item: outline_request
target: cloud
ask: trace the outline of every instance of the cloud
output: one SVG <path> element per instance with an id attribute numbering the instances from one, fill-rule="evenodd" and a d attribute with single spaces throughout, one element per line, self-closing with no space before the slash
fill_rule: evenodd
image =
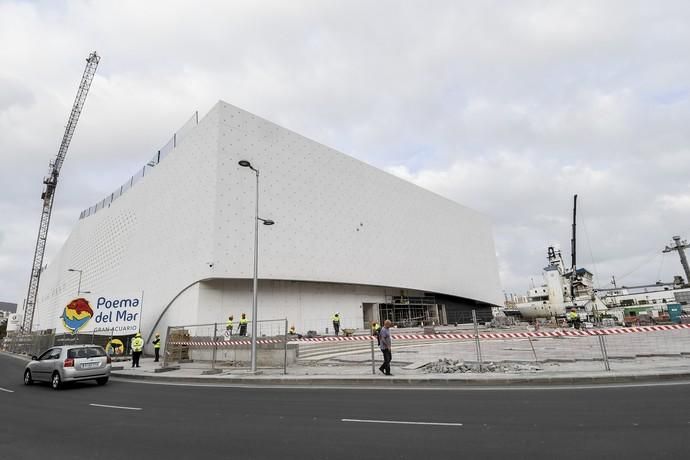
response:
<path id="1" fill-rule="evenodd" d="M 204 113 L 220 98 L 482 212 L 493 218 L 501 278 L 506 292 L 525 292 L 531 279 L 539 280 L 547 244 L 558 243 L 568 257 L 573 193 L 579 194 L 578 262 L 595 267 L 602 284 L 652 257 L 624 281 L 647 281 L 681 272 L 676 259 L 658 254 L 673 234 L 689 234 L 688 178 L 690 173 L 690 63 L 690 8 L 686 2 L 665 2 L 663 8 L 647 2 L 475 2 L 437 1 L 427 5 L 394 1 L 326 3 L 313 1 L 203 2 L 203 7 L 185 1 L 54 2 L 0 1 L 0 74 L 0 210 L 5 217 L 0 224 L 0 299 L 21 301 L 26 289 L 40 213 L 42 179 L 57 152 L 87 53 L 96 49 L 103 57 L 61 173 L 46 255 L 48 261 L 65 239 L 81 211 L 109 194 L 147 161 L 196 110 Z"/>

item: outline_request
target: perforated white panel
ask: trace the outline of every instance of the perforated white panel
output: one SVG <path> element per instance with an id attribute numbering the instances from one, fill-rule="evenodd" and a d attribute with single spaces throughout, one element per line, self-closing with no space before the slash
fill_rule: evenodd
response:
<path id="1" fill-rule="evenodd" d="M 260 171 L 260 215 L 278 222 L 274 227 L 260 227 L 260 270 L 262 278 L 303 280 L 403 287 L 451 294 L 500 304 L 500 287 L 490 222 L 482 215 L 343 154 L 284 129 L 225 103 L 220 103 L 220 153 L 216 218 L 218 235 L 215 239 L 214 260 L 218 262 L 215 273 L 228 278 L 251 277 L 253 255 L 254 175 L 250 170 L 237 166 L 238 160 L 247 159 Z"/>
<path id="2" fill-rule="evenodd" d="M 381 302 L 386 287 L 451 294 L 496 304 L 502 302 L 490 222 L 480 214 L 228 104 L 220 101 L 164 160 L 109 207 L 79 221 L 60 252 L 43 274 L 34 329 L 58 328 L 60 310 L 77 293 L 77 273 L 66 272 L 69 267 L 83 270 L 82 288 L 97 295 L 116 296 L 144 294 L 142 329 L 147 334 L 166 307 L 173 302 L 158 328 L 162 333 L 167 325 L 222 321 L 231 304 L 250 313 L 254 234 L 255 174 L 237 164 L 239 160 L 247 160 L 260 170 L 260 217 L 276 220 L 274 227 L 260 226 L 259 278 L 277 280 L 263 285 L 260 318 L 297 316 L 306 324 L 328 318 L 335 307 L 347 311 L 346 317 L 361 314 L 361 302 Z M 221 288 L 205 283 L 200 289 L 199 280 L 225 279 L 230 285 Z M 315 282 L 303 284 L 283 280 Z"/>

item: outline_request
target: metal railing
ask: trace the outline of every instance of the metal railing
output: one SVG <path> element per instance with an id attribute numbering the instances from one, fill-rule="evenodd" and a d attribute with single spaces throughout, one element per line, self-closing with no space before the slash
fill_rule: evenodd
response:
<path id="1" fill-rule="evenodd" d="M 523 327 L 487 328 L 477 320 L 476 326 L 468 328 L 436 327 L 434 333 L 392 327 L 393 365 L 399 369 L 409 366 L 403 373 L 481 373 L 575 375 L 585 372 L 626 372 L 635 374 L 652 369 L 663 371 L 687 370 L 690 363 L 690 325 L 684 324 L 641 327 L 616 327 L 581 330 L 543 326 L 536 330 Z M 376 341 L 367 330 L 359 329 L 352 337 L 290 335 L 286 330 L 288 323 L 283 319 L 258 322 L 257 361 L 259 369 L 281 370 L 285 374 L 292 365 L 295 372 L 320 373 L 367 373 L 381 363 L 381 353 L 377 350 Z M 176 326 L 167 330 L 162 366 L 198 369 L 210 373 L 246 372 L 250 368 L 251 352 L 251 336 L 239 335 L 237 325 L 231 334 L 221 322 L 211 324 Z M 51 346 L 63 344 L 93 343 L 106 346 L 112 337 L 87 334 L 33 334 L 7 336 L 1 343 L 6 351 L 36 356 Z M 129 336 L 121 337 L 124 355 L 129 354 Z"/>
<path id="2" fill-rule="evenodd" d="M 143 179 L 150 170 L 158 165 L 162 159 L 175 149 L 180 142 L 191 132 L 192 128 L 198 125 L 198 112 L 195 113 L 173 136 L 160 150 L 158 150 L 151 160 L 132 176 L 128 180 L 98 203 L 86 209 L 80 213 L 80 219 L 85 218 L 108 206 L 136 184 L 139 180 Z"/>
<path id="3" fill-rule="evenodd" d="M 112 356 L 128 356 L 130 353 L 129 344 L 132 336 L 113 336 L 114 331 L 107 335 L 98 335 L 94 333 L 86 334 L 73 334 L 65 333 L 59 334 L 38 332 L 26 334 L 7 335 L 0 343 L 2 349 L 11 353 L 22 354 L 29 356 L 38 355 L 49 348 L 55 346 L 68 345 L 93 344 L 103 346 Z M 122 343 L 122 347 L 116 346 Z M 114 338 L 120 341 L 113 341 Z M 116 344 L 114 347 L 110 344 Z"/>
<path id="4" fill-rule="evenodd" d="M 244 370 L 251 367 L 251 321 L 244 328 L 236 322 L 232 330 L 228 330 L 224 323 L 214 323 L 194 325 L 170 326 L 167 331 L 162 366 L 167 367 L 177 366 L 195 369 L 202 369 L 209 373 L 220 373 L 240 369 Z M 288 344 L 289 340 L 287 319 L 261 320 L 257 322 L 257 368 L 282 369 L 285 374 L 289 362 L 296 362 L 297 346 Z"/>
<path id="5" fill-rule="evenodd" d="M 393 346 L 393 365 L 401 367 L 412 365 L 414 372 L 440 373 L 473 372 L 506 373 L 570 373 L 619 371 L 636 372 L 651 369 L 687 369 L 690 352 L 690 327 L 686 325 L 673 325 L 631 328 L 607 328 L 580 330 L 542 327 L 539 331 L 511 328 L 499 329 L 487 328 L 478 320 L 472 329 L 437 328 L 433 334 L 396 328 L 391 329 Z M 367 334 L 348 338 L 322 337 L 301 339 L 299 353 L 300 361 L 307 360 L 311 367 L 343 366 L 361 366 L 368 361 L 371 339 Z M 372 368 L 381 361 L 381 354 L 371 351 Z"/>

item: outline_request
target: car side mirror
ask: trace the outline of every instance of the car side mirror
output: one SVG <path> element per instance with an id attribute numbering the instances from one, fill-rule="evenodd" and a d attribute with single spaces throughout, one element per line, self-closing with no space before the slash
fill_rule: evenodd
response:
<path id="1" fill-rule="evenodd" d="M 32 354 L 31 359 L 32 361 L 36 361 L 38 360 L 37 356 L 33 355 Z"/>

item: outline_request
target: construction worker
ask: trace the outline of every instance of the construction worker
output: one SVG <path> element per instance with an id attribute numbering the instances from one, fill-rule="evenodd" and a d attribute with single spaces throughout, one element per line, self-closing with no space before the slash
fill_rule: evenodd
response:
<path id="1" fill-rule="evenodd" d="M 578 314 L 575 308 L 572 308 L 568 314 L 568 322 L 571 323 L 572 327 L 579 328 L 580 319 Z"/>
<path id="2" fill-rule="evenodd" d="M 381 328 L 381 325 L 379 324 L 375 321 L 373 321 L 371 326 L 372 334 L 376 337 L 378 345 L 379 344 L 380 346 L 380 336 L 379 336 Z"/>
<path id="3" fill-rule="evenodd" d="M 154 346 L 155 357 L 154 362 L 159 362 L 159 358 L 161 342 L 160 335 L 157 331 L 154 339 L 152 342 Z"/>
<path id="4" fill-rule="evenodd" d="M 239 322 L 239 335 L 242 336 L 246 336 L 247 334 L 247 327 L 248 321 L 245 313 L 242 313 Z"/>
<path id="5" fill-rule="evenodd" d="M 299 339 L 301 339 L 303 335 L 296 333 L 296 329 L 294 325 L 292 325 L 289 330 L 288 333 L 288 334 L 292 336 L 295 336 Z"/>
<path id="6" fill-rule="evenodd" d="M 337 336 L 339 335 L 340 325 L 340 319 L 339 312 L 336 312 L 332 318 L 332 322 L 336 337 Z"/>
<path id="7" fill-rule="evenodd" d="M 143 349 L 144 342 L 139 332 L 137 332 L 134 338 L 131 343 L 132 351 L 132 367 L 140 367 L 139 362 Z"/>
<path id="8" fill-rule="evenodd" d="M 232 335 L 232 333 L 234 325 L 234 319 L 233 315 L 230 315 L 226 323 L 226 330 L 229 331 L 230 335 Z"/>

